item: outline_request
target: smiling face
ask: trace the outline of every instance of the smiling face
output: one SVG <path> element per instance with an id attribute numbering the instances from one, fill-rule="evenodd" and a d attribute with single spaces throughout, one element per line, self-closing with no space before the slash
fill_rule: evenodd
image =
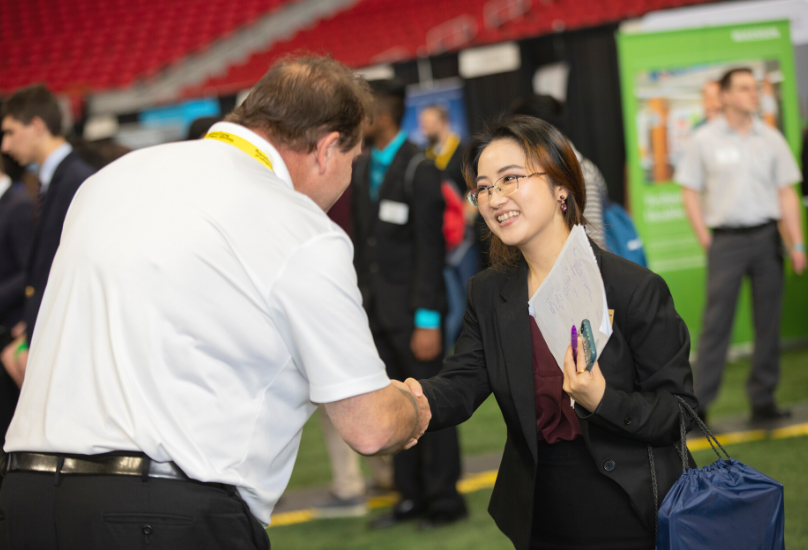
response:
<path id="1" fill-rule="evenodd" d="M 481 191 L 479 197 L 479 210 L 489 228 L 504 244 L 524 249 L 537 239 L 549 233 L 568 230 L 560 206 L 560 197 L 568 195 L 563 187 L 551 185 L 541 167 L 529 163 L 523 150 L 513 139 L 499 139 L 490 143 L 481 153 L 477 167 L 477 189 L 499 186 L 518 177 L 518 188 L 506 197 L 493 192 Z M 531 177 L 525 177 L 539 172 Z"/>

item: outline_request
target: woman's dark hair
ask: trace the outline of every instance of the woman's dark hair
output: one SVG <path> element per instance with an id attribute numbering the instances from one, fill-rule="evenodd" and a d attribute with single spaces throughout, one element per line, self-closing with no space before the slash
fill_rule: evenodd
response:
<path id="1" fill-rule="evenodd" d="M 528 169 L 532 172 L 544 172 L 551 185 L 564 187 L 567 191 L 567 211 L 563 214 L 570 229 L 577 224 L 586 224 L 583 214 L 586 201 L 586 193 L 583 175 L 574 150 L 562 133 L 554 126 L 538 118 L 524 115 L 504 115 L 485 125 L 483 131 L 474 136 L 470 141 L 463 158 L 463 172 L 468 188 L 472 190 L 477 188 L 478 163 L 483 150 L 497 140 L 510 140 L 521 147 L 525 155 Z M 492 267 L 500 269 L 507 269 L 517 266 L 522 256 L 517 247 L 505 244 L 489 230 L 490 246 L 489 254 Z"/>

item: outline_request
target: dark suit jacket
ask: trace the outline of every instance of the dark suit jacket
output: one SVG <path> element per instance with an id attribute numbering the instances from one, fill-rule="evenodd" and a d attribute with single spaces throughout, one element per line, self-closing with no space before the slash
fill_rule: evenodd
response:
<path id="1" fill-rule="evenodd" d="M 59 245 L 64 221 L 73 197 L 80 186 L 96 170 L 80 159 L 76 152 L 71 152 L 57 167 L 45 195 L 35 234 L 33 247 L 27 273 L 27 298 L 25 306 L 24 318 L 26 322 L 29 342 L 33 335 L 36 320 L 52 263 Z"/>
<path id="2" fill-rule="evenodd" d="M 445 204 L 442 195 L 440 174 L 431 161 L 425 159 L 415 169 L 411 190 L 405 183 L 405 173 L 410 161 L 419 151 L 416 145 L 407 140 L 399 149 L 388 170 L 379 191 L 379 201 L 371 202 L 369 194 L 369 155 L 362 156 L 354 168 L 352 177 L 354 261 L 365 308 L 373 321 L 383 329 L 397 331 L 411 330 L 414 325 L 413 315 L 416 309 L 426 309 L 445 312 L 445 291 L 443 273 L 445 258 L 445 247 L 442 229 Z M 380 204 L 385 200 L 408 205 L 408 215 L 405 223 L 400 224 L 379 220 Z"/>
<path id="3" fill-rule="evenodd" d="M 22 319 L 25 296 L 25 288 L 26 268 L 33 238 L 33 215 L 34 203 L 21 186 L 12 185 L 0 198 L 0 324 L 9 330 Z M 19 388 L 4 368 L 0 368 L 0 444 L 4 441 L 5 434 L 13 416 L 19 395 Z"/>
<path id="4" fill-rule="evenodd" d="M 465 197 L 469 191 L 463 177 L 462 168 L 462 159 L 465 148 L 465 143 L 460 143 L 453 153 L 443 172 L 444 177 L 455 184 L 462 198 Z"/>
<path id="5" fill-rule="evenodd" d="M 21 320 L 25 298 L 25 288 L 26 270 L 33 238 L 33 201 L 21 187 L 13 185 L 0 197 L 0 325 L 10 328 Z"/>
<path id="6" fill-rule="evenodd" d="M 653 446 L 660 502 L 682 472 L 682 461 L 673 444 L 680 440 L 678 394 L 696 409 L 689 359 L 690 343 L 688 330 L 674 308 L 673 301 L 664 279 L 644 268 L 592 245 L 605 286 L 609 308 L 614 310 L 613 333 L 598 361 L 608 387 L 594 415 L 577 404 L 575 408 L 587 446 L 600 472 L 621 485 L 652 534 L 654 529 L 654 505 L 647 443 Z M 527 549 L 530 539 L 537 447 L 537 436 L 526 265 L 523 261 L 519 268 L 509 273 L 487 270 L 472 278 L 467 289 L 467 311 L 454 356 L 447 358 L 439 376 L 422 382 L 433 415 L 429 431 L 463 423 L 493 391 L 507 425 L 507 439 L 489 510 L 502 531 L 512 540 L 517 549 Z M 614 468 L 608 471 L 603 467 L 609 460 Z"/>

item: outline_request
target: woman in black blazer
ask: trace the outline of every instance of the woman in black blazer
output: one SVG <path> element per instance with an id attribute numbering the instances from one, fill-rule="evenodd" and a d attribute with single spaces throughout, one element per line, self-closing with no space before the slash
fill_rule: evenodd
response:
<path id="1" fill-rule="evenodd" d="M 576 366 L 568 349 L 563 372 L 559 369 L 528 310 L 528 301 L 548 274 L 574 225 L 584 223 L 585 187 L 575 154 L 566 139 L 552 126 L 534 117 L 514 116 L 496 122 L 471 142 L 464 158 L 465 176 L 472 190 L 470 195 L 491 231 L 491 268 L 472 278 L 467 289 L 467 312 L 454 355 L 446 359 L 439 377 L 420 381 L 432 412 L 429 431 L 463 423 L 493 391 L 507 425 L 507 439 L 489 510 L 499 527 L 518 549 L 586 549 L 621 550 L 654 548 L 655 508 L 649 454 L 653 453 L 659 504 L 681 473 L 678 395 L 695 409 L 689 354 L 689 330 L 676 312 L 668 288 L 660 276 L 591 244 L 605 285 L 609 310 L 613 310 L 613 333 L 591 373 L 584 370 L 581 351 Z M 416 381 L 407 381 L 418 394 Z"/>

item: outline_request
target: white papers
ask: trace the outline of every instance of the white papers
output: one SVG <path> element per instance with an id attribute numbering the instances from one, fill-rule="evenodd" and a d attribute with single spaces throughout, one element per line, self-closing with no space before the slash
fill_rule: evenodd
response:
<path id="1" fill-rule="evenodd" d="M 604 285 L 591 247 L 582 226 L 576 225 L 572 230 L 559 256 L 550 272 L 529 302 L 530 311 L 559 367 L 563 370 L 563 364 L 566 351 L 571 342 L 571 327 L 574 325 L 579 328 L 583 319 L 589 319 L 596 344 L 598 359 L 612 332 Z"/>

